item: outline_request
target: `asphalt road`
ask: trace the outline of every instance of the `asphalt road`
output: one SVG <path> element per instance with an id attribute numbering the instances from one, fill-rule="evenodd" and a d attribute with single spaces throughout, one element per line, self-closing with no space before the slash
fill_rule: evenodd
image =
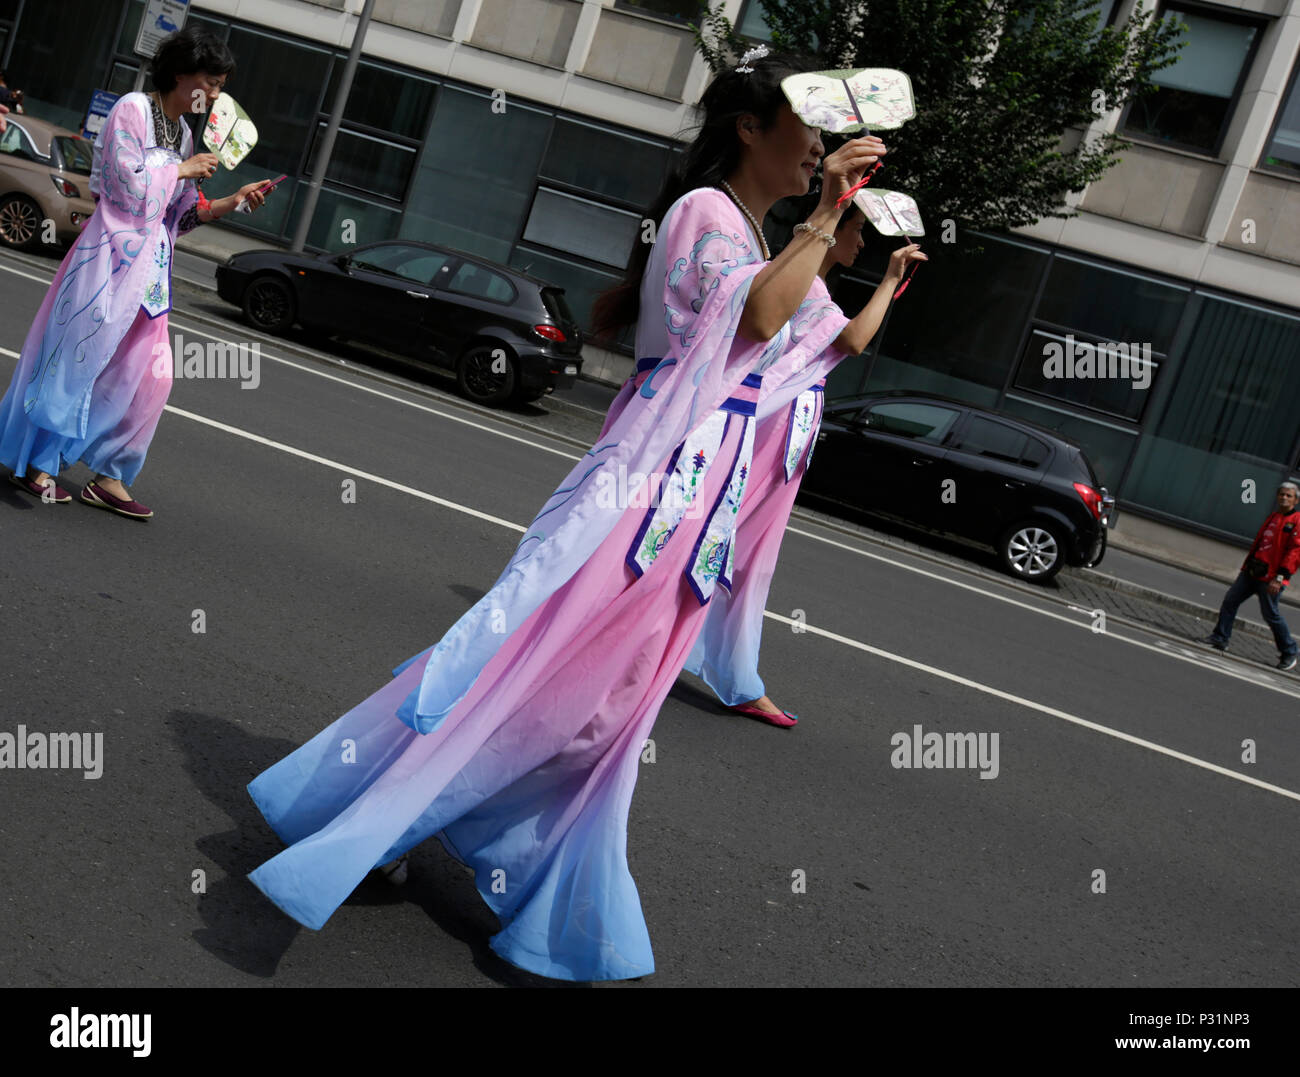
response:
<path id="1" fill-rule="evenodd" d="M 1300 906 L 1294 867 L 1300 853 L 1300 680 L 1239 665 L 1128 627 L 1095 634 L 1088 618 L 1044 596 L 819 525 L 796 521 L 787 537 L 769 606 L 762 665 L 771 695 L 804 719 L 789 733 L 722 712 L 689 676 L 681 678 L 655 726 L 656 762 L 643 764 L 629 824 L 629 857 L 655 948 L 656 975 L 620 986 L 1300 986 Z M 103 733 L 103 773 L 1 769 L 0 984 L 30 986 L 480 986 L 549 983 L 500 963 L 486 947 L 495 923 L 464 872 L 432 842 L 416 851 L 406 888 L 368 880 L 319 933 L 297 928 L 243 877 L 281 847 L 243 792 L 247 781 L 381 685 L 392 666 L 432 643 L 493 582 L 523 527 L 579 454 L 577 413 L 544 405 L 502 417 L 265 343 L 256 390 L 228 380 L 178 380 L 135 493 L 159 514 L 145 525 L 79 506 L 44 507 L 7 484 L 0 491 L 1 729 Z M 998 737 L 997 771 L 895 768 L 891 738 L 916 728 Z M 54 264 L 0 256 L 6 299 L 0 330 L 0 382 L 6 383 Z M 237 321 L 211 327 L 215 299 L 180 290 L 171 328 L 186 341 L 256 341 Z"/>

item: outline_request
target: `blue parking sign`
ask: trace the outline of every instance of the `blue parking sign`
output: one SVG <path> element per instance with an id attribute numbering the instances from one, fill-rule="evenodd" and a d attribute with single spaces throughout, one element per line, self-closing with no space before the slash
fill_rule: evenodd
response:
<path id="1" fill-rule="evenodd" d="M 83 125 L 82 132 L 83 137 L 94 141 L 111 109 L 120 96 L 103 90 L 95 90 Z"/>

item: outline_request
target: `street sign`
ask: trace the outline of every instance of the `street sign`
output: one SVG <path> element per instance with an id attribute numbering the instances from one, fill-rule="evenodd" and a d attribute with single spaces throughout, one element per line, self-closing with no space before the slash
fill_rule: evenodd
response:
<path id="1" fill-rule="evenodd" d="M 142 57 L 151 58 L 155 55 L 159 43 L 167 36 L 181 29 L 184 25 L 189 9 L 189 0 L 147 0 L 135 46 L 135 52 Z"/>
<path id="2" fill-rule="evenodd" d="M 119 95 L 102 90 L 95 90 L 83 124 L 82 133 L 83 137 L 91 140 L 95 140 L 108 114 L 115 102 L 119 99 Z"/>

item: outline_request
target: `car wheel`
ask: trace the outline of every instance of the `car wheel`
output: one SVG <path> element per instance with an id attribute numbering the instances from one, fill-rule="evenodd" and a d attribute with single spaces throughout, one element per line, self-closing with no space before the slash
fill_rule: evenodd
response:
<path id="1" fill-rule="evenodd" d="M 461 355 L 456 364 L 457 380 L 461 392 L 472 401 L 489 406 L 498 406 L 504 404 L 514 396 L 518 382 L 516 360 L 509 350 L 499 346 L 481 345 L 470 349 Z"/>
<path id="2" fill-rule="evenodd" d="M 256 278 L 250 282 L 245 291 L 243 301 L 244 314 L 249 323 L 260 330 L 273 333 L 282 333 L 291 327 L 295 318 L 295 300 L 289 285 L 277 276 L 265 275 Z"/>
<path id="3" fill-rule="evenodd" d="M 1039 522 L 1030 522 L 1009 529 L 1003 536 L 999 544 L 999 550 L 1004 566 L 1013 576 L 1033 583 L 1045 583 L 1056 575 L 1065 564 L 1065 551 L 1058 525 Z"/>
<path id="4" fill-rule="evenodd" d="M 17 250 L 30 250 L 37 246 L 42 222 L 44 218 L 39 206 L 32 200 L 20 195 L 11 195 L 0 202 L 0 239 L 7 247 Z"/>

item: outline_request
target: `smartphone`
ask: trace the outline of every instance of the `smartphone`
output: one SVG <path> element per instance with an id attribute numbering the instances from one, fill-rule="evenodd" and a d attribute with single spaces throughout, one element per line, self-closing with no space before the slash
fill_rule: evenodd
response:
<path id="1" fill-rule="evenodd" d="M 256 189 L 259 193 L 268 194 L 283 181 L 287 178 L 287 174 L 282 174 L 278 177 L 263 184 Z M 240 200 L 235 209 L 240 212 L 249 213 L 253 211 L 246 198 Z"/>

